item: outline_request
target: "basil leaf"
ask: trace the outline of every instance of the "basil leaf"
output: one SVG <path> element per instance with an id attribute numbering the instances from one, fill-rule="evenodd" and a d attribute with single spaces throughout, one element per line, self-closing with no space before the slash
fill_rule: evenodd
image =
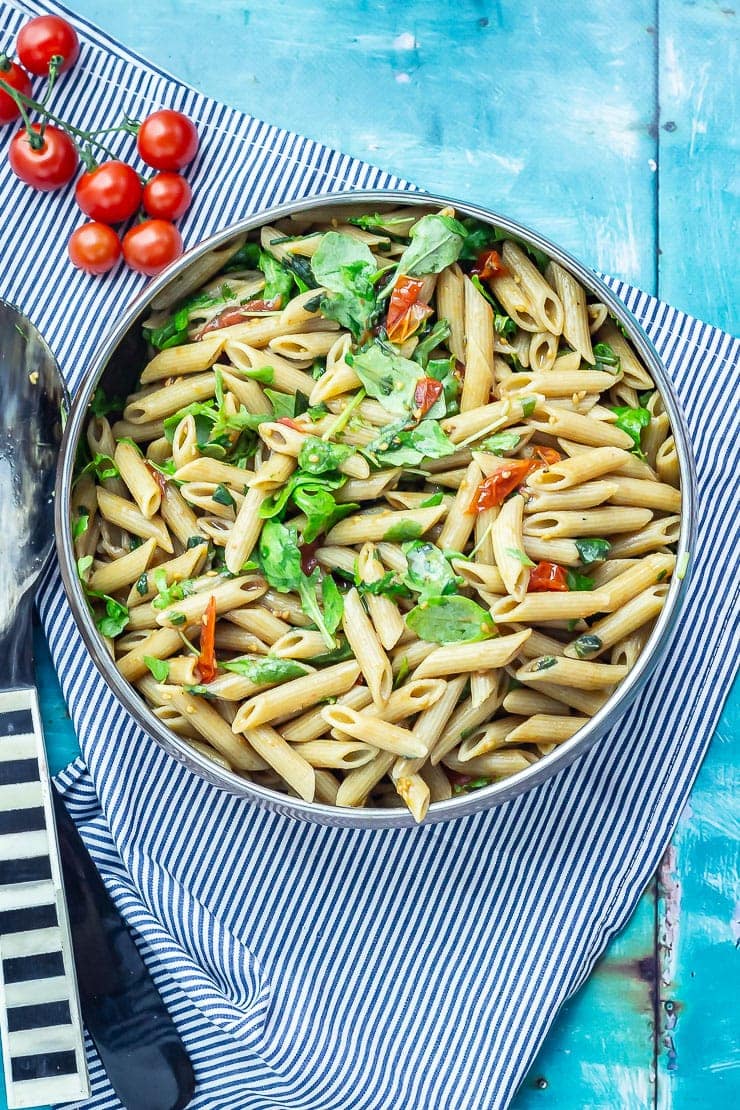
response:
<path id="1" fill-rule="evenodd" d="M 272 683 L 279 683 L 300 677 L 308 672 L 307 668 L 295 661 L 268 655 L 253 657 L 244 656 L 222 664 L 223 668 L 247 679 L 257 685 L 266 685 Z"/>
<path id="2" fill-rule="evenodd" d="M 423 605 L 419 605 L 407 614 L 406 621 L 409 628 L 420 638 L 427 641 L 443 644 L 459 642 L 471 642 L 491 638 L 495 633 L 495 628 L 489 612 L 470 599 L 458 595 L 447 597 L 429 597 Z"/>
<path id="3" fill-rule="evenodd" d="M 630 436 L 634 445 L 632 452 L 644 457 L 641 450 L 641 437 L 642 429 L 650 425 L 651 417 L 650 411 L 642 407 L 620 406 L 612 407 L 612 411 L 618 415 L 615 425 Z"/>
<path id="4" fill-rule="evenodd" d="M 397 415 L 409 415 L 414 407 L 414 394 L 420 376 L 418 364 L 399 355 L 385 351 L 376 343 L 356 355 L 346 357 L 346 361 L 354 370 L 360 379 L 368 396 L 378 399 L 388 411 Z"/>
<path id="5" fill-rule="evenodd" d="M 566 573 L 567 586 L 569 591 L 590 591 L 594 589 L 594 579 L 588 576 L 583 575 L 576 571 L 568 569 Z"/>
<path id="6" fill-rule="evenodd" d="M 411 241 L 398 262 L 397 273 L 409 276 L 416 276 L 437 273 L 456 262 L 460 256 L 467 233 L 465 227 L 457 220 L 436 214 L 430 214 L 421 218 L 410 230 Z"/>
<path id="7" fill-rule="evenodd" d="M 157 658 L 145 654 L 143 661 L 157 682 L 162 683 L 166 682 L 169 674 L 170 664 L 168 660 Z"/>
<path id="8" fill-rule="evenodd" d="M 505 452 L 516 450 L 522 437 L 516 433 L 510 432 L 499 432 L 481 442 L 480 449 L 502 457 Z"/>
<path id="9" fill-rule="evenodd" d="M 607 556 L 611 548 L 611 544 L 606 540 L 599 538 L 578 538 L 574 540 L 582 565 L 588 565 L 595 562 L 603 561 Z"/>
<path id="10" fill-rule="evenodd" d="M 403 545 L 402 550 L 406 557 L 408 570 L 403 581 L 410 589 L 419 594 L 419 603 L 421 604 L 433 597 L 439 597 L 455 593 L 462 580 L 456 576 L 441 550 L 432 543 L 415 541 Z"/>
<path id="11" fill-rule="evenodd" d="M 352 446 L 328 442 L 314 436 L 310 436 L 302 443 L 298 458 L 298 465 L 305 472 L 316 475 L 332 470 L 336 470 L 356 451 Z"/>
<path id="12" fill-rule="evenodd" d="M 423 527 L 419 522 L 412 520 L 405 520 L 392 525 L 383 536 L 384 541 L 389 542 L 397 542 L 399 543 L 418 539 L 423 534 Z"/>

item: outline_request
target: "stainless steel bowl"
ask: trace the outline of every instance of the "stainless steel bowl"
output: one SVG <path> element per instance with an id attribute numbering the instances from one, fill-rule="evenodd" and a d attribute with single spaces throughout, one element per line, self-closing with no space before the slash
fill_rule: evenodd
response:
<path id="1" fill-rule="evenodd" d="M 128 308 L 94 354 L 68 418 L 62 448 L 56 488 L 56 534 L 62 576 L 73 613 L 92 658 L 108 686 L 145 731 L 178 760 L 216 786 L 288 816 L 334 826 L 381 828 L 411 826 L 415 823 L 407 809 L 342 809 L 294 798 L 251 783 L 200 755 L 161 723 L 115 667 L 94 624 L 77 575 L 70 522 L 70 496 L 77 445 L 83 433 L 89 402 L 99 383 L 114 396 L 129 392 L 148 357 L 140 326 L 153 302 L 170 303 L 191 287 L 190 282 L 207 280 L 207 255 L 224 249 L 242 233 L 297 213 L 355 214 L 387 210 L 400 205 L 434 207 L 452 204 L 458 213 L 501 227 L 548 254 L 566 268 L 620 320 L 659 389 L 672 426 L 680 465 L 682 496 L 682 521 L 678 549 L 679 566 L 689 558 L 694 531 L 695 474 L 686 425 L 671 382 L 648 338 L 632 315 L 600 279 L 556 245 L 512 220 L 477 206 L 427 194 L 384 191 L 367 191 L 315 197 L 274 208 L 231 225 L 187 253 L 151 282 Z M 638 662 L 610 700 L 576 735 L 527 769 L 497 784 L 432 805 L 425 822 L 430 823 L 465 816 L 500 804 L 544 782 L 589 750 L 619 719 L 643 687 L 649 675 L 667 649 L 670 630 L 677 616 L 687 581 L 674 577 L 662 612 Z"/>

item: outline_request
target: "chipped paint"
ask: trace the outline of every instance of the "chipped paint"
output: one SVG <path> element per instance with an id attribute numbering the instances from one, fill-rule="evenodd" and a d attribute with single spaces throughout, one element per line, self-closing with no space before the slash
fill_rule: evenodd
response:
<path id="1" fill-rule="evenodd" d="M 658 871 L 658 891 L 660 910 L 658 937 L 658 943 L 660 962 L 660 978 L 662 986 L 669 986 L 675 979 L 675 960 L 678 947 L 681 909 L 681 884 L 677 872 L 676 848 L 670 844 L 663 857 Z"/>
<path id="2" fill-rule="evenodd" d="M 404 32 L 396 36 L 396 37 L 393 41 L 393 47 L 398 50 L 412 50 L 417 48 L 418 44 L 414 35 L 409 32 Z"/>

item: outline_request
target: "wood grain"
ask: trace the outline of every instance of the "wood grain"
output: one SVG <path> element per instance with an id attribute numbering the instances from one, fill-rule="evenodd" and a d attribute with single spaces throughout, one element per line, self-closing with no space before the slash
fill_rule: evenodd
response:
<path id="1" fill-rule="evenodd" d="M 565 0 L 530 5 L 464 0 L 393 4 L 386 0 L 309 0 L 301 5 L 281 0 L 262 5 L 226 0 L 132 0 L 121 6 L 100 0 L 76 0 L 75 9 L 192 85 L 235 106 L 382 165 L 428 188 L 479 201 L 536 227 L 595 268 L 617 274 L 712 322 L 732 329 L 738 296 L 736 180 L 736 17 L 728 0 L 593 1 L 585 10 Z M 737 881 L 737 757 L 728 740 L 739 727 L 740 692 L 735 690 L 659 878 L 644 894 L 628 928 L 612 944 L 583 989 L 564 1007 L 515 1103 L 515 1110 L 556 1109 L 640 1110 L 740 1105 L 740 1079 L 735 1018 L 740 986 L 733 957 L 740 939 L 740 913 L 733 902 Z M 38 665 L 50 758 L 58 770 L 77 750 L 48 655 L 37 636 Z"/>

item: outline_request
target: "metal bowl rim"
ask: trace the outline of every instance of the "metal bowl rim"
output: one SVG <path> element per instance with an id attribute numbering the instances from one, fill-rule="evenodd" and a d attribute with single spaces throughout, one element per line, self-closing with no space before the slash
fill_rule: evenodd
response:
<path id="1" fill-rule="evenodd" d="M 199 243 L 147 284 L 96 348 L 74 398 L 64 432 L 57 475 L 55 516 L 57 549 L 64 586 L 77 625 L 95 664 L 119 701 L 145 731 L 179 761 L 217 787 L 283 814 L 311 822 L 346 827 L 380 828 L 416 826 L 412 815 L 404 809 L 344 809 L 317 802 L 308 802 L 262 787 L 224 770 L 167 730 L 116 668 L 95 628 L 77 575 L 69 513 L 74 460 L 89 401 L 116 348 L 152 301 L 195 260 L 241 234 L 288 216 L 318 208 L 374 205 L 453 206 L 458 213 L 501 227 L 539 249 L 573 273 L 591 294 L 597 295 L 628 331 L 630 340 L 649 369 L 666 407 L 676 444 L 681 478 L 681 525 L 677 551 L 678 568 L 687 568 L 695 532 L 696 474 L 687 428 L 673 385 L 649 337 L 628 308 L 599 276 L 556 244 L 521 223 L 480 206 L 440 195 L 405 190 L 349 190 L 336 193 L 322 193 L 273 207 L 237 221 Z M 642 654 L 613 697 L 572 737 L 524 771 L 472 793 L 431 804 L 424 825 L 462 817 L 502 804 L 552 777 L 590 749 L 630 706 L 666 649 L 689 580 L 687 574 L 673 576 L 668 597 Z"/>

